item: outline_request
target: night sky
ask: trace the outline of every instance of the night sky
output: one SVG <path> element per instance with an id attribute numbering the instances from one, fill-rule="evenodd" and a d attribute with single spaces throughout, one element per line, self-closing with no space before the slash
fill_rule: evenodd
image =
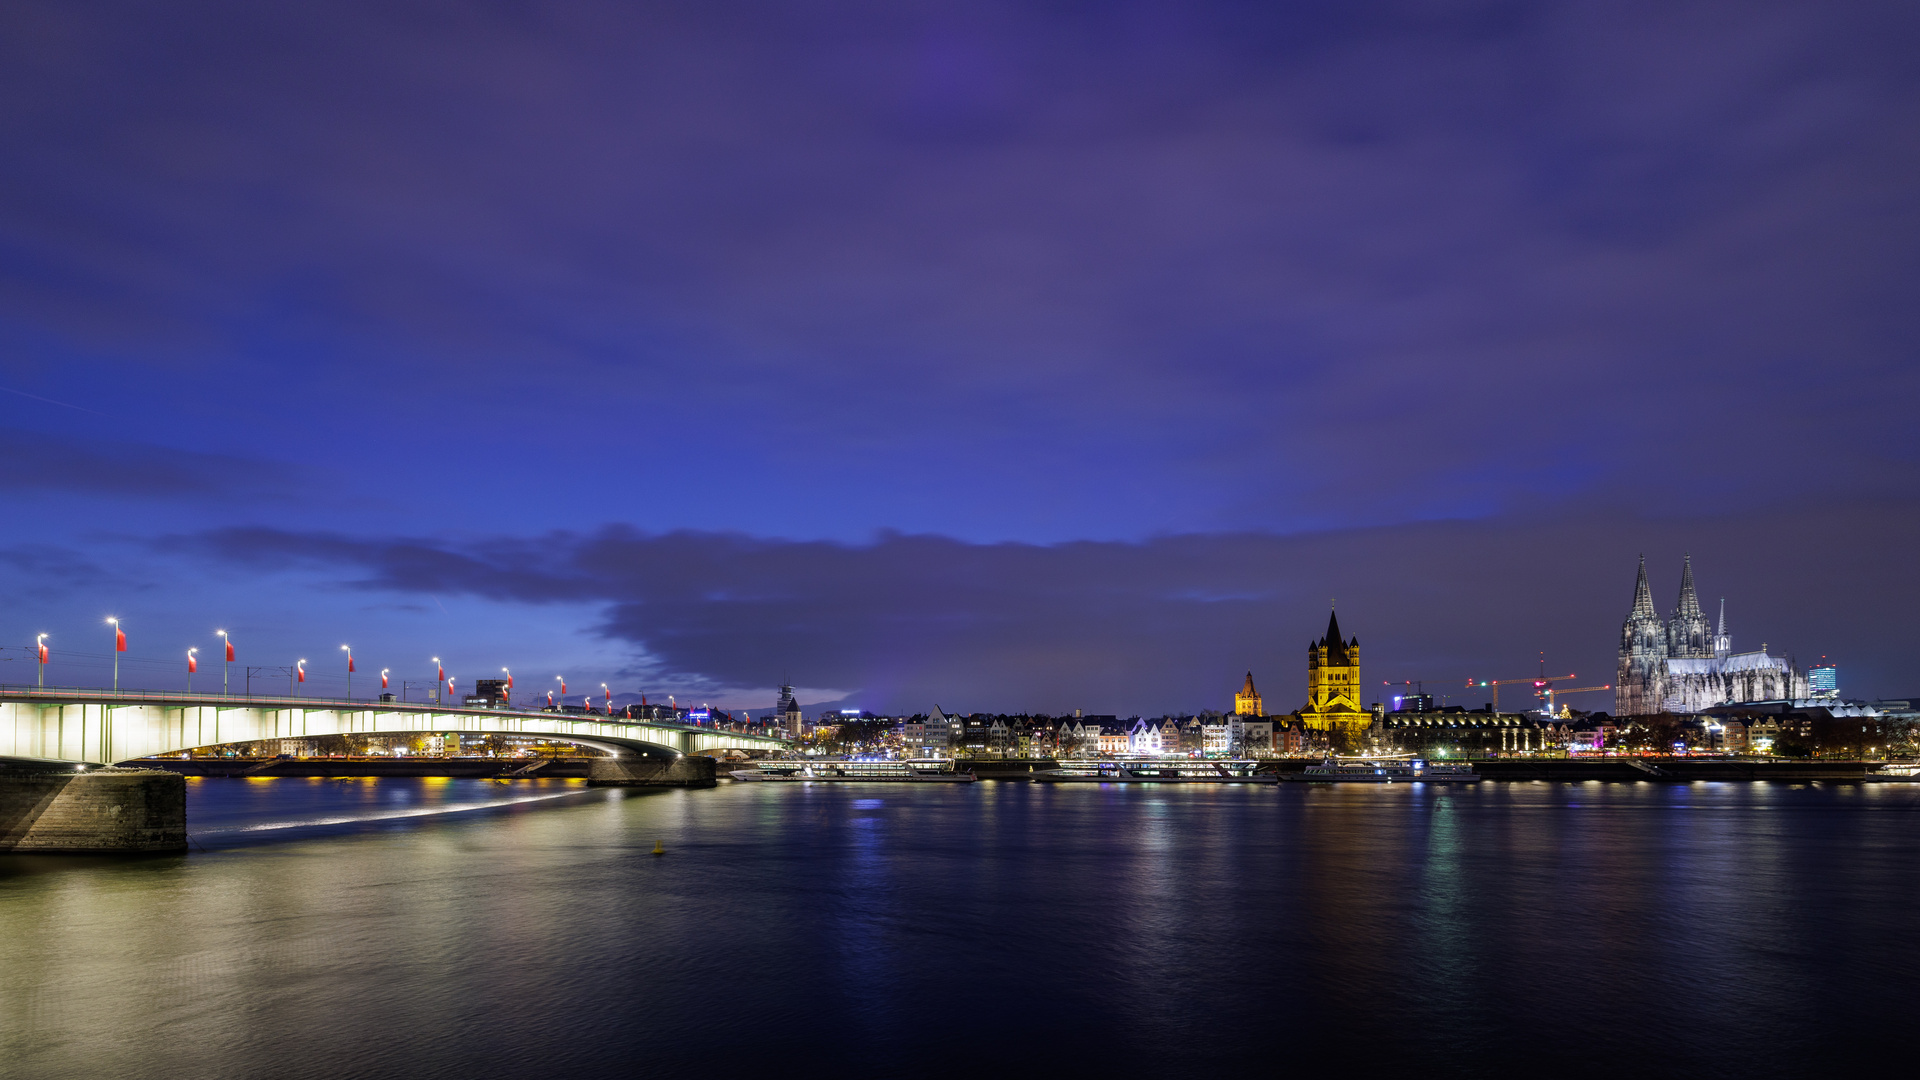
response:
<path id="1" fill-rule="evenodd" d="M 1736 648 L 1837 659 L 1848 697 L 1917 696 L 1915 535 L 1920 534 L 1920 10 L 1908 3 L 798 3 L 12 3 L 0 11 L 0 682 L 32 682 L 25 645 L 51 632 L 56 683 L 103 679 L 111 614 L 127 620 L 132 683 L 178 686 L 189 645 L 211 656 L 224 627 L 253 666 L 309 661 L 315 692 L 338 692 L 343 641 L 369 670 L 430 682 L 434 655 L 465 685 L 510 665 L 522 692 L 553 684 L 764 708 L 787 679 L 810 707 L 1129 713 L 1224 709 L 1250 667 L 1274 711 L 1305 701 L 1304 653 L 1335 600 L 1370 683 L 1417 678 L 1452 703 L 1481 704 L 1465 679 L 1575 672 L 1608 683 L 1641 552 L 1664 614 L 1689 551 L 1708 607 L 1725 595 Z"/>

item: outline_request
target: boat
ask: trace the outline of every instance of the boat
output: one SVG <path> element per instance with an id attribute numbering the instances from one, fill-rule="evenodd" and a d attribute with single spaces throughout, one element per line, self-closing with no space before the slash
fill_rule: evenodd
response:
<path id="1" fill-rule="evenodd" d="M 1283 774 L 1284 779 L 1295 782 L 1402 783 L 1416 782 L 1437 783 L 1479 782 L 1482 778 L 1468 763 L 1434 763 L 1416 759 L 1402 759 L 1378 761 L 1362 760 L 1344 762 L 1328 759 L 1321 763 L 1309 765 L 1300 772 Z"/>
<path id="2" fill-rule="evenodd" d="M 1245 759 L 1118 759 L 1063 763 L 1058 768 L 1033 772 L 1034 782 L 1053 783 L 1274 783 L 1277 777 L 1270 774 L 1255 774 L 1261 762 Z"/>
<path id="3" fill-rule="evenodd" d="M 978 779 L 971 771 L 959 772 L 952 760 L 944 759 L 869 760 L 837 758 L 806 758 L 802 759 L 772 759 L 756 762 L 753 767 L 733 770 L 728 773 L 733 779 L 742 781 L 821 782 L 974 782 Z"/>

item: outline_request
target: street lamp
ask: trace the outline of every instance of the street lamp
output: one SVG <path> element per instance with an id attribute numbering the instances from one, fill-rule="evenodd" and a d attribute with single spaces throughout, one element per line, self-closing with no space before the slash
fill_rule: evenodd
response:
<path id="1" fill-rule="evenodd" d="M 197 647 L 188 648 L 186 655 L 188 663 L 187 680 L 187 692 L 190 696 L 192 692 L 192 676 L 197 670 L 197 661 L 196 657 Z"/>
<path id="2" fill-rule="evenodd" d="M 44 643 L 49 634 L 43 633 L 36 636 L 36 656 L 38 672 L 37 683 L 38 688 L 44 689 L 44 669 L 48 661 L 48 650 Z"/>
<path id="3" fill-rule="evenodd" d="M 224 647 L 223 686 L 223 698 L 229 695 L 230 666 L 235 657 L 234 652 L 234 647 L 227 632 L 223 630 L 216 630 L 215 634 L 223 639 Z"/>
<path id="4" fill-rule="evenodd" d="M 348 666 L 347 671 L 347 689 L 346 698 L 350 703 L 352 699 L 351 687 L 352 675 L 356 669 L 350 645 L 343 644 L 340 648 L 347 653 Z"/>
<path id="5" fill-rule="evenodd" d="M 126 651 L 126 639 L 123 628 L 116 617 L 107 617 L 106 623 L 115 627 L 115 649 L 113 657 L 113 689 L 117 694 L 118 682 L 119 653 Z"/>

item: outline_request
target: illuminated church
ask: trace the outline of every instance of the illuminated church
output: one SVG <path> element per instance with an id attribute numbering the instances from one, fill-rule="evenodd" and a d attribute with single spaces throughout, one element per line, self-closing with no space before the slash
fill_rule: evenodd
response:
<path id="1" fill-rule="evenodd" d="M 1344 639 L 1337 621 L 1337 613 L 1331 613 L 1326 636 L 1308 645 L 1308 702 L 1299 714 L 1304 727 L 1313 730 L 1365 727 L 1373 721 L 1373 715 L 1362 707 L 1359 670 L 1359 648 L 1357 638 Z"/>
<path id="2" fill-rule="evenodd" d="M 1670 618 L 1663 622 L 1654 606 L 1642 556 L 1633 605 L 1622 629 L 1615 694 L 1615 715 L 1640 716 L 1661 713 L 1692 713 L 1721 704 L 1804 698 L 1807 693 L 1806 675 L 1795 670 L 1786 658 L 1769 656 L 1764 643 L 1758 652 L 1734 653 L 1722 603 L 1717 632 L 1713 632 L 1699 602 L 1688 556 L 1685 561 L 1679 600 Z"/>

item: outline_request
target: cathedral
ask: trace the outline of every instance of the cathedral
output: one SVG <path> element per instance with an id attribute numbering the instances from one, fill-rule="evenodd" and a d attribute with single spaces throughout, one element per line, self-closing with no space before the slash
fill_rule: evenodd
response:
<path id="1" fill-rule="evenodd" d="M 1685 558 L 1679 602 L 1670 617 L 1663 621 L 1654 607 L 1642 555 L 1633 605 L 1622 629 L 1615 694 L 1615 715 L 1626 716 L 1695 712 L 1721 704 L 1801 698 L 1806 696 L 1806 675 L 1795 671 L 1787 659 L 1768 655 L 1764 646 L 1757 652 L 1733 654 L 1722 602 L 1717 630 L 1713 630 L 1699 602 L 1689 556 Z"/>

